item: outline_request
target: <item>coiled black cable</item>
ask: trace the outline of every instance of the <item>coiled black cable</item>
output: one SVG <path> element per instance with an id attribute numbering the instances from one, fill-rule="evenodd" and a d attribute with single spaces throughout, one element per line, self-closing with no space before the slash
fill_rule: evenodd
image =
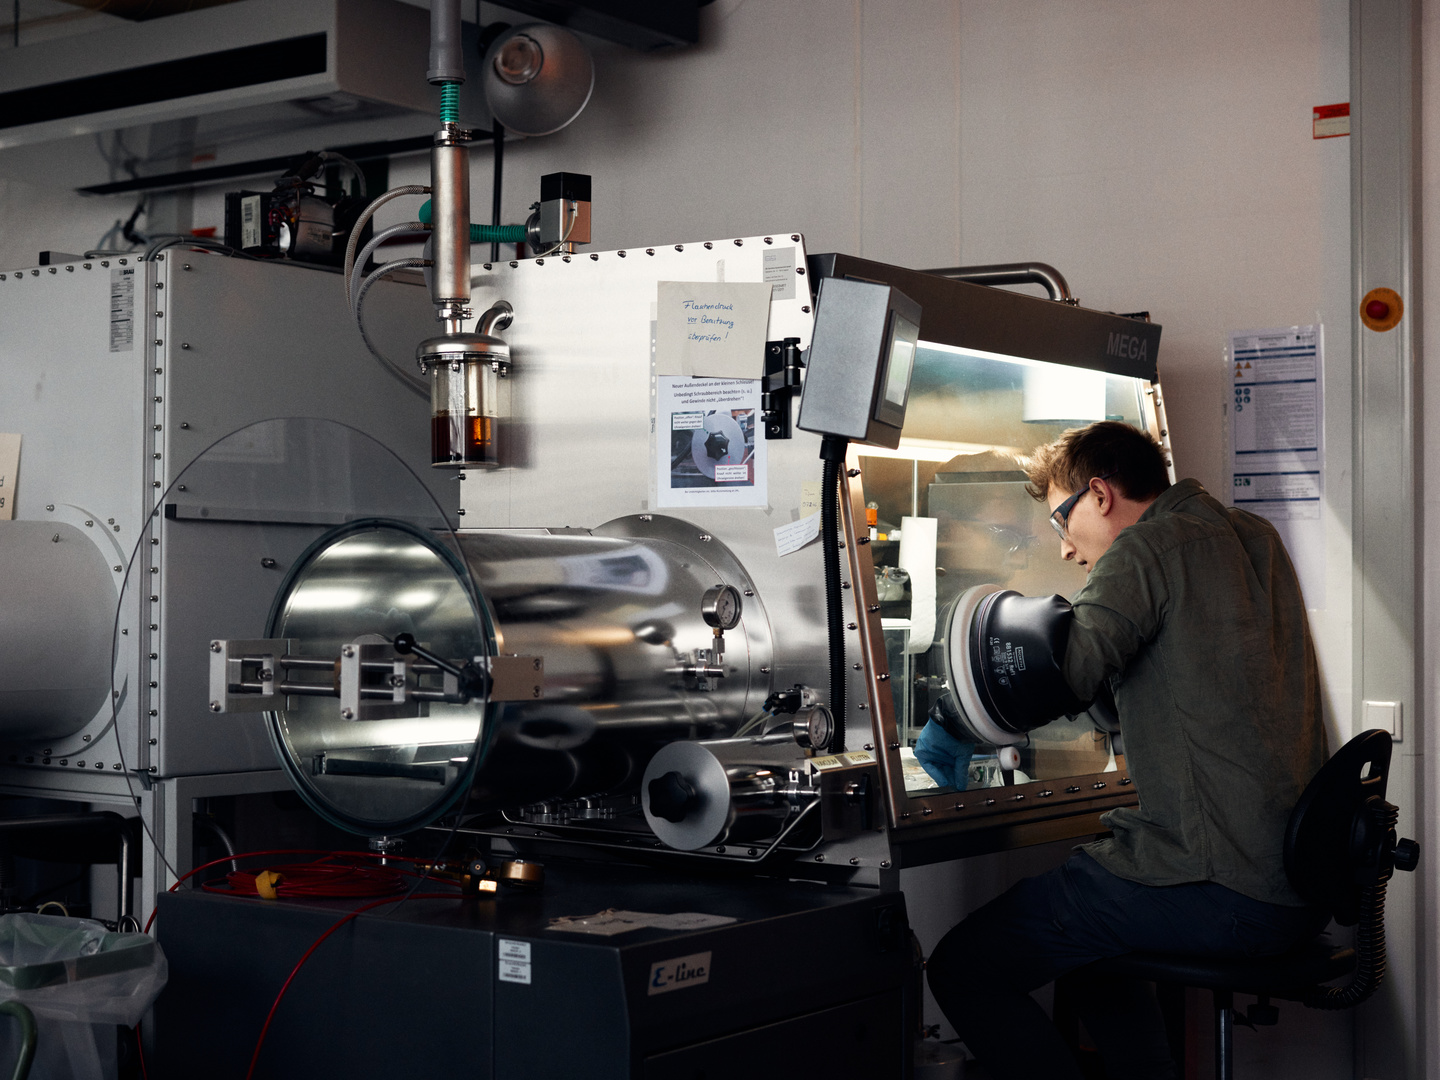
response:
<path id="1" fill-rule="evenodd" d="M 1360 889 L 1355 947 L 1357 959 L 1355 972 L 1345 985 L 1338 987 L 1321 987 L 1303 1001 L 1306 1006 L 1319 1009 L 1335 1010 L 1353 1007 L 1367 1000 L 1382 984 L 1387 970 L 1387 957 L 1384 918 L 1384 906 L 1388 882 L 1393 873 L 1394 830 L 1398 822 L 1398 808 L 1392 804 L 1381 802 L 1381 807 L 1371 820 L 1389 835 L 1389 846 L 1380 862 L 1376 879 Z"/>
<path id="2" fill-rule="evenodd" d="M 840 569 L 839 526 L 840 470 L 845 460 L 848 440 L 827 435 L 822 442 L 821 539 L 823 558 L 828 636 L 830 693 L 829 704 L 834 722 L 834 732 L 829 750 L 837 753 L 845 750 L 846 680 Z"/>

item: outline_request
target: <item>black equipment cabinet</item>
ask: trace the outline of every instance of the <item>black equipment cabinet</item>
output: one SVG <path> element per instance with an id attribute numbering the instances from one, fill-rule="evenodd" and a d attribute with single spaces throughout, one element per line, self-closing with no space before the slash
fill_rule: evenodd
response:
<path id="1" fill-rule="evenodd" d="M 915 971 L 903 895 L 870 889 L 753 879 L 703 880 L 644 870 L 549 862 L 544 890 L 532 893 L 506 888 L 480 899 L 411 900 L 364 913 L 324 942 L 298 974 L 274 1016 L 256 1075 L 382 1077 L 460 1074 L 479 1080 L 723 1077 L 790 1061 L 833 1077 L 898 1078 L 905 1074 L 909 995 Z M 171 969 L 147 1032 L 150 1077 L 243 1077 L 274 995 L 306 949 L 359 901 L 262 901 L 187 890 L 160 896 L 156 931 Z M 654 913 L 692 912 L 732 917 L 735 922 L 693 931 L 638 929 L 608 937 L 549 929 L 552 918 L 590 916 L 609 908 Z M 674 974 L 681 961 L 691 978 L 677 984 Z"/>

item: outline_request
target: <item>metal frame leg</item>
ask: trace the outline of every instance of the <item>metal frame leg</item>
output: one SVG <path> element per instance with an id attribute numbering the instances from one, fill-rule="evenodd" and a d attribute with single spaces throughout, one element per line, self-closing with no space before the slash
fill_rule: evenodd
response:
<path id="1" fill-rule="evenodd" d="M 1218 1080 L 1233 1080 L 1233 994 L 1229 991 L 1216 990 L 1214 994 L 1216 1013 L 1216 1071 Z"/>

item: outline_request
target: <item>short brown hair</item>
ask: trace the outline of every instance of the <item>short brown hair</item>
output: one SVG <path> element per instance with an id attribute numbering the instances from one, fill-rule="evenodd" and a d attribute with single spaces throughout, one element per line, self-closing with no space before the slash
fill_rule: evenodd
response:
<path id="1" fill-rule="evenodd" d="M 1171 485 L 1162 448 L 1151 435 L 1126 423 L 1106 420 L 1066 431 L 1057 439 L 1036 449 L 1022 464 L 1028 477 L 1027 492 L 1036 499 L 1045 502 L 1052 486 L 1068 493 L 1081 489 L 1093 478 L 1108 476 L 1124 497 L 1139 501 L 1156 497 Z"/>

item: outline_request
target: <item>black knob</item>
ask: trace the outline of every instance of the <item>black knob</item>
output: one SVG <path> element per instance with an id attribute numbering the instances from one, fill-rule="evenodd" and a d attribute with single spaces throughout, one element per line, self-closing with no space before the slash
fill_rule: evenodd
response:
<path id="1" fill-rule="evenodd" d="M 707 456 L 713 460 L 719 460 L 727 455 L 729 448 L 729 438 L 721 432 L 712 432 L 707 438 L 704 445 Z"/>
<path id="2" fill-rule="evenodd" d="M 407 632 L 403 632 L 395 636 L 393 646 L 398 654 L 405 655 L 410 654 L 415 645 L 415 639 L 413 635 Z"/>
<path id="3" fill-rule="evenodd" d="M 650 782 L 648 789 L 651 813 L 672 823 L 678 823 L 684 820 L 688 813 L 698 807 L 700 802 L 699 796 L 693 785 L 679 772 L 671 771 Z"/>
<path id="4" fill-rule="evenodd" d="M 1394 864 L 1396 869 L 1409 872 L 1414 871 L 1418 864 L 1420 851 L 1418 843 L 1410 838 L 1398 840 L 1394 852 Z"/>

